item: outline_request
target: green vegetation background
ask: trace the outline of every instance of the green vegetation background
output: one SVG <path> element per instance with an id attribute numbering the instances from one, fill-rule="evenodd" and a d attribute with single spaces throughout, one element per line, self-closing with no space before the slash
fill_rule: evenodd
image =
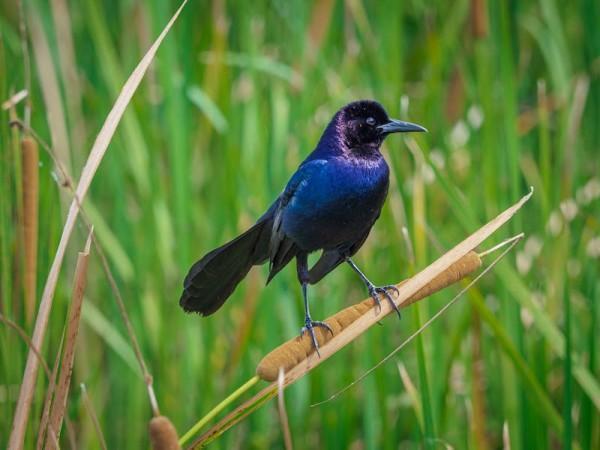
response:
<path id="1" fill-rule="evenodd" d="M 303 315 L 294 269 L 286 269 L 265 289 L 266 268 L 255 269 L 218 314 L 207 319 L 184 314 L 177 305 L 183 276 L 197 257 L 242 231 L 266 209 L 301 160 L 312 150 L 330 116 L 342 105 L 357 98 L 375 98 L 385 105 L 391 116 L 421 123 L 431 131 L 412 140 L 389 139 L 384 148 L 393 176 L 389 199 L 380 219 L 357 259 L 376 283 L 392 283 L 411 275 L 535 186 L 533 199 L 497 240 L 524 230 L 528 240 L 416 342 L 340 399 L 314 409 L 308 406 L 341 388 L 392 350 L 457 291 L 454 287 L 407 311 L 400 323 L 392 316 L 287 391 L 287 407 L 295 447 L 338 449 L 457 448 L 513 448 L 600 448 L 598 342 L 598 272 L 600 247 L 600 4 L 595 0 L 467 1 L 226 1 L 189 1 L 128 109 L 93 183 L 85 205 L 113 269 L 154 380 L 161 409 L 182 433 L 252 374 L 261 356 L 298 332 Z M 55 148 L 77 180 L 94 138 L 124 81 L 176 8 L 176 1 L 24 1 L 32 42 L 32 127 Z M 98 448 L 98 442 L 82 402 L 79 383 L 85 383 L 110 449 L 147 447 L 147 424 L 151 414 L 145 390 L 116 305 L 94 251 L 68 409 L 80 448 Z M 21 167 L 16 130 L 8 128 L 8 112 L 0 116 L 0 313 L 32 331 L 24 316 L 18 219 L 21 213 Z M 69 193 L 57 183 L 57 171 L 48 155 L 41 151 L 38 299 L 64 223 Z M 0 326 L 0 447 L 7 441 L 28 348 L 13 330 Z M 17 1 L 0 4 L 0 100 L 25 87 Z M 273 401 L 213 444 L 213 448 L 281 448 L 284 442 Z M 313 316 L 321 319 L 366 296 L 362 285 L 349 268 L 341 267 L 310 291 Z M 43 354 L 52 366 L 63 330 L 76 254 L 87 234 L 81 225 L 62 271 Z M 47 380 L 40 375 L 26 448 L 33 445 Z"/>

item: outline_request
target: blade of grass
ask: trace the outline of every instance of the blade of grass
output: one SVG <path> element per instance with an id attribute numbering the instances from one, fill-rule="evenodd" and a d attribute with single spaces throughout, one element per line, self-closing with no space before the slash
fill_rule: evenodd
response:
<path id="1" fill-rule="evenodd" d="M 102 450 L 107 450 L 106 441 L 99 422 L 98 417 L 96 413 L 93 405 L 87 393 L 87 388 L 86 390 L 85 384 L 81 383 L 80 386 L 82 399 L 86 410 L 92 422 L 97 435 L 98 441 Z"/>
<path id="2" fill-rule="evenodd" d="M 423 177 L 423 154 L 415 139 L 408 138 L 406 141 L 415 161 L 414 171 L 412 204 L 413 208 L 413 225 L 415 258 L 418 265 L 423 266 L 426 260 L 426 246 L 427 240 L 425 231 L 426 225 L 426 204 L 425 189 Z M 424 337 L 418 332 L 415 343 L 417 358 L 420 400 L 422 405 L 423 419 L 423 445 L 425 449 L 434 450 L 436 440 L 434 414 L 428 374 L 428 365 L 426 359 Z M 419 303 L 413 309 L 413 320 L 415 328 L 419 330 L 422 324 L 421 317 L 423 305 Z"/>
<path id="3" fill-rule="evenodd" d="M 216 406 L 206 415 L 202 418 L 179 439 L 179 444 L 183 445 L 218 414 L 225 408 L 246 392 L 260 380 L 258 376 L 254 376 Z"/>
<path id="4" fill-rule="evenodd" d="M 573 376 L 572 369 L 572 355 L 571 332 L 571 301 L 568 283 L 565 283 L 563 297 L 564 319 L 565 353 L 563 364 L 564 389 L 562 406 L 564 427 L 562 448 L 565 450 L 571 450 L 573 447 L 573 429 L 572 412 L 573 404 L 572 383 Z"/>
<path id="5" fill-rule="evenodd" d="M 51 51 L 48 44 L 49 40 L 44 32 L 43 25 L 37 9 L 32 7 L 27 9 L 27 13 L 29 21 L 33 51 L 36 62 L 37 73 L 47 113 L 46 116 L 49 123 L 52 144 L 56 151 L 68 170 L 72 171 L 71 155 L 65 115 L 58 80 L 56 76 L 55 66 L 52 59 Z"/>
<path id="6" fill-rule="evenodd" d="M 501 264 L 496 271 L 500 279 L 510 295 L 532 314 L 536 328 L 543 335 L 553 352 L 561 358 L 564 356 L 564 337 L 547 312 L 535 301 L 531 292 L 525 283 L 511 266 Z M 436 174 L 436 178 L 442 185 L 445 193 L 451 204 L 453 210 L 457 213 L 456 218 L 460 221 L 463 228 L 468 229 L 474 227 L 477 221 L 456 188 L 451 184 L 446 174 L 438 170 L 435 165 L 431 164 Z M 579 355 L 573 355 L 573 369 L 574 377 L 592 401 L 600 412 L 600 385 L 592 373 L 581 363 Z"/>
<path id="7" fill-rule="evenodd" d="M 528 391 L 535 400 L 532 404 L 545 416 L 547 421 L 557 433 L 561 433 L 563 428 L 560 416 L 543 388 L 536 379 L 534 374 L 513 343 L 505 328 L 495 315 L 485 304 L 481 294 L 474 291 L 470 298 L 471 303 L 486 324 L 490 327 L 494 334 L 496 340 L 510 359 L 517 373 L 519 373 L 525 385 L 529 387 Z"/>
<path id="8" fill-rule="evenodd" d="M 51 0 L 51 11 L 56 37 L 59 60 L 58 66 L 62 80 L 63 87 L 68 87 L 65 99 L 67 114 L 70 124 L 70 138 L 74 154 L 73 167 L 78 167 L 85 155 L 79 153 L 85 149 L 86 127 L 85 116 L 81 106 L 82 96 L 82 86 L 75 54 L 75 46 L 71 21 L 71 15 L 66 0 Z"/>
<path id="9" fill-rule="evenodd" d="M 21 339 L 26 343 L 28 347 L 38 360 L 44 372 L 49 379 L 51 377 L 51 373 L 47 363 L 39 351 L 34 345 L 32 341 L 24 330 L 17 324 L 13 321 L 0 314 L 0 321 L 17 332 Z"/>

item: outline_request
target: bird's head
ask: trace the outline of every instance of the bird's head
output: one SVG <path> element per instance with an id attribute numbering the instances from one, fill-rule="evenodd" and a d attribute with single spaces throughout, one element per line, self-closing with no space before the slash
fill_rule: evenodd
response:
<path id="1" fill-rule="evenodd" d="M 424 132 L 428 130 L 419 125 L 389 118 L 385 110 L 378 102 L 371 100 L 361 100 L 350 103 L 342 108 L 336 115 L 336 127 L 337 131 L 347 147 L 351 149 L 364 148 L 374 148 L 378 149 L 386 136 L 392 133 L 403 132 Z"/>

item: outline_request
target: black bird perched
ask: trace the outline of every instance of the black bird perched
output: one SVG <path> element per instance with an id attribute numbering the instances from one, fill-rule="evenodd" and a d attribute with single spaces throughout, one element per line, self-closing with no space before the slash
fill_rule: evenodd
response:
<path id="1" fill-rule="evenodd" d="M 382 106 L 374 100 L 363 100 L 350 103 L 339 110 L 326 128 L 316 148 L 298 168 L 281 194 L 254 226 L 233 240 L 207 254 L 192 266 L 184 281 L 184 289 L 179 303 L 186 312 L 197 312 L 206 317 L 218 310 L 253 266 L 270 261 L 270 271 L 267 283 L 296 256 L 297 275 L 302 288 L 305 312 L 305 324 L 300 333 L 309 332 L 318 353 L 318 346 L 313 327 L 320 326 L 332 331 L 326 323 L 311 320 L 307 296 L 307 285 L 316 283 L 343 262 L 347 262 L 363 281 L 374 300 L 379 304 L 379 295 L 385 296 L 398 311 L 388 291 L 395 290 L 393 286 L 376 287 L 359 269 L 350 258 L 359 250 L 380 214 L 389 187 L 389 168 L 380 151 L 381 144 L 387 135 L 398 132 L 421 132 L 427 130 L 416 124 L 390 119 Z M 322 256 L 309 271 L 307 260 L 308 254 L 322 249 Z"/>

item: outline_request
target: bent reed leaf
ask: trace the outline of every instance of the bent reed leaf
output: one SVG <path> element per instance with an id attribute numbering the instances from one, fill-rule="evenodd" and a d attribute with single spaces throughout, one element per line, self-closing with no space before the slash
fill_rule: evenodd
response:
<path id="1" fill-rule="evenodd" d="M 65 346 L 60 367 L 60 372 L 52 407 L 48 429 L 59 439 L 67 403 L 73 368 L 75 352 L 75 348 L 80 325 L 81 313 L 85 289 L 87 282 L 87 273 L 93 229 L 91 229 L 88 236 L 83 252 L 79 252 L 75 270 L 72 295 L 72 301 L 69 309 L 66 333 Z M 51 442 L 49 447 L 54 448 Z M 46 446 L 50 444 L 47 441 Z"/>

